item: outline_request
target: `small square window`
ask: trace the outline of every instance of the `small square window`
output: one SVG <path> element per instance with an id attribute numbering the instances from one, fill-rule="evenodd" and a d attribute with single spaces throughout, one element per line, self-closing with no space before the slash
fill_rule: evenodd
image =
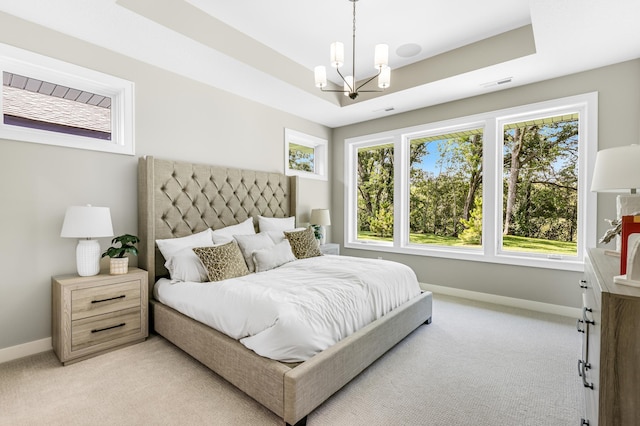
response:
<path id="1" fill-rule="evenodd" d="M 285 175 L 296 175 L 308 178 L 327 180 L 327 140 L 326 140 L 289 129 L 285 129 Z"/>

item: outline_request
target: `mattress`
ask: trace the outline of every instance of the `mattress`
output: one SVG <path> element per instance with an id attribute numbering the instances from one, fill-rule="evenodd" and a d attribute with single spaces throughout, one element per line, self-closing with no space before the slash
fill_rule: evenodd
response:
<path id="1" fill-rule="evenodd" d="M 420 294 L 420 289 L 414 271 L 405 265 L 391 261 L 327 255 L 306 259 L 297 260 L 271 270 L 213 283 L 175 282 L 161 278 L 154 287 L 154 297 L 162 303 L 237 340 L 261 356 L 284 362 L 298 362 L 306 360 Z"/>

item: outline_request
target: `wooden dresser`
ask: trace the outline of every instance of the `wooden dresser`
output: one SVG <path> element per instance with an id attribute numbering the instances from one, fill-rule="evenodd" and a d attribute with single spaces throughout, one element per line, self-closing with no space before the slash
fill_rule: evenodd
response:
<path id="1" fill-rule="evenodd" d="M 52 277 L 52 342 L 55 353 L 63 364 L 79 361 L 114 349 L 126 345 L 143 341 L 148 335 L 148 297 L 147 272 L 137 268 L 129 268 L 129 273 L 120 275 L 111 275 L 104 273 L 95 276 L 83 277 L 76 275 Z"/>
<path id="2" fill-rule="evenodd" d="M 578 369 L 584 389 L 586 412 L 581 421 L 581 425 L 598 426 L 629 426 L 640 425 L 640 288 L 614 284 L 613 277 L 619 274 L 620 257 L 606 255 L 603 249 L 590 249 L 585 260 L 585 276 L 581 282 L 583 303 L 582 316 L 578 321 L 578 331 L 582 333 L 583 339 L 581 358 L 578 362 Z"/>

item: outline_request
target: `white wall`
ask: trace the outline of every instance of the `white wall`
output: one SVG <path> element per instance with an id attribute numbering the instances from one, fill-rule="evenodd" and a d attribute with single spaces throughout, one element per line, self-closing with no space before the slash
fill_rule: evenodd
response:
<path id="1" fill-rule="evenodd" d="M 137 233 L 137 157 L 143 155 L 172 159 L 277 172 L 284 171 L 284 127 L 289 128 L 330 140 L 331 130 L 325 127 L 190 80 L 5 14 L 0 13 L 0 42 L 134 81 L 136 93 L 136 157 L 4 140 L 0 140 L 0 177 L 3 208 L 0 212 L 2 242 L 0 294 L 0 349 L 51 337 L 50 276 L 75 272 L 75 240 L 59 238 L 65 208 L 70 205 L 89 204 L 110 207 L 115 234 Z M 312 185 L 320 200 L 328 204 L 328 182 Z M 109 244 L 109 238 L 100 240 L 103 249 Z"/>
<path id="2" fill-rule="evenodd" d="M 342 172 L 344 165 L 344 140 L 348 138 L 438 121 L 563 97 L 597 91 L 599 95 L 598 149 L 639 143 L 640 91 L 640 59 L 538 83 L 399 114 L 377 120 L 334 129 L 332 162 L 335 171 L 332 186 L 332 211 L 343 211 L 345 182 Z M 565 306 L 578 307 L 581 302 L 578 285 L 581 273 L 478 262 L 454 260 L 412 255 L 399 255 L 384 253 L 382 257 L 408 264 L 415 270 L 421 282 L 460 289 Z M 598 210 L 587 214 L 597 214 L 598 237 L 602 236 L 608 225 L 603 219 L 615 217 L 615 196 L 610 194 L 598 194 Z M 337 221 L 332 221 L 331 235 L 334 242 L 343 243 L 344 225 Z M 343 254 L 370 257 L 380 256 L 380 252 L 351 249 L 344 249 Z"/>

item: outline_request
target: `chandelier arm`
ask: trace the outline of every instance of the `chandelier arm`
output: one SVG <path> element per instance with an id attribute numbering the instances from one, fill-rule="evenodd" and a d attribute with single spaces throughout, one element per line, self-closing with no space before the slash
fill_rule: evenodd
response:
<path id="1" fill-rule="evenodd" d="M 319 89 L 323 92 L 328 92 L 345 93 L 350 93 L 350 92 L 342 90 L 328 89 L 321 88 Z"/>
<path id="2" fill-rule="evenodd" d="M 359 92 L 361 88 L 367 84 L 380 75 L 381 71 L 381 68 L 380 68 L 377 74 L 376 74 L 367 80 L 355 89 L 356 92 Z M 377 90 L 372 90 L 375 91 L 379 91 Z M 354 84 L 355 86 L 355 83 Z"/>

